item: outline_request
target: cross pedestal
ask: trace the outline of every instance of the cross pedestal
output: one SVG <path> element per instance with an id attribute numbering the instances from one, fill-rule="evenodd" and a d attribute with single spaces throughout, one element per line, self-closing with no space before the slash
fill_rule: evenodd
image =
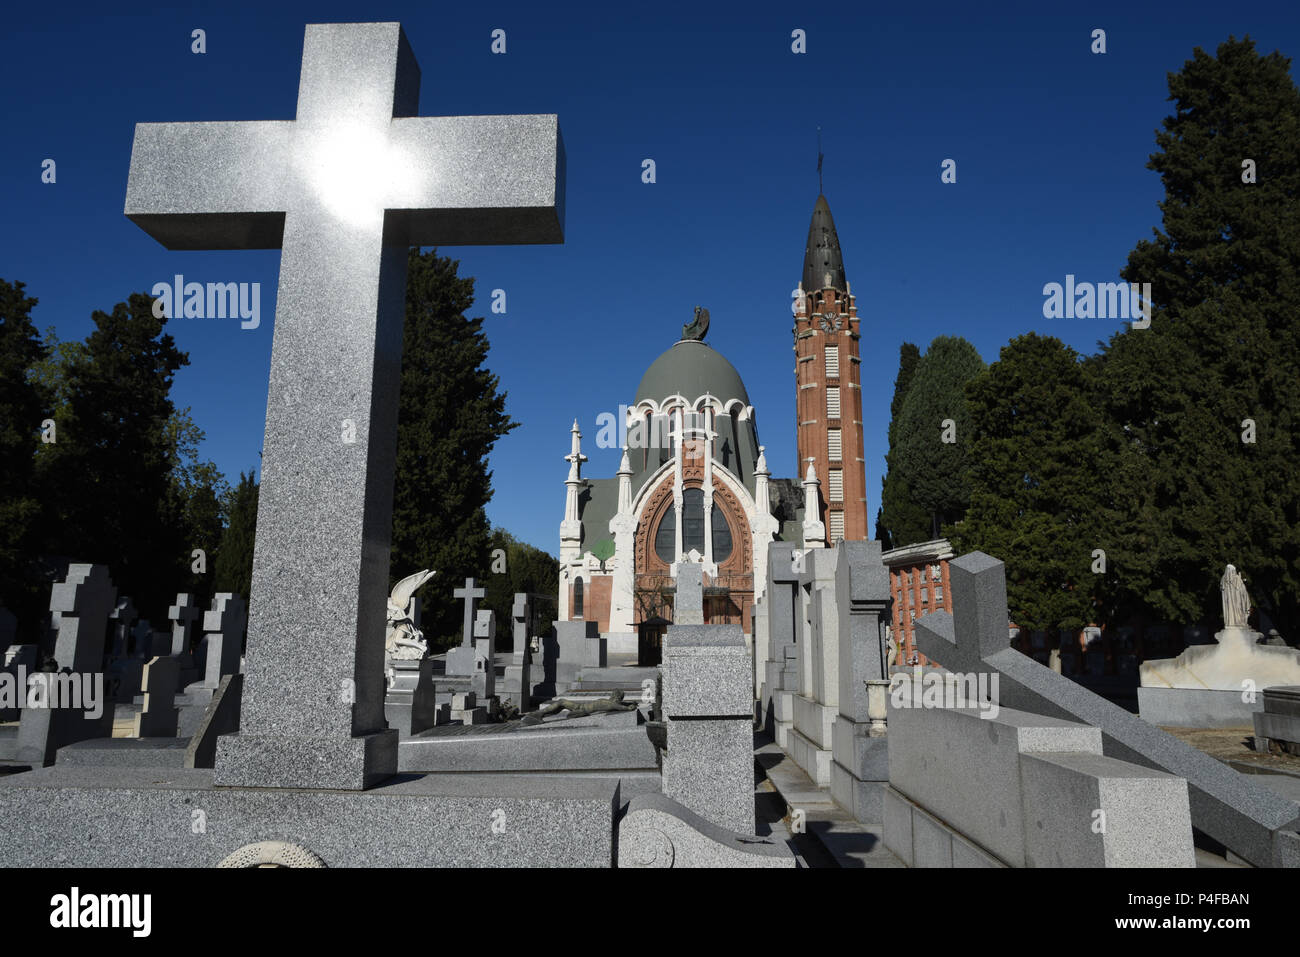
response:
<path id="1" fill-rule="evenodd" d="M 253 787 L 361 789 L 397 772 L 397 735 L 384 720 L 384 632 L 407 254 L 411 245 L 562 242 L 563 152 L 556 116 L 417 117 L 420 71 L 399 23 L 308 25 L 295 121 L 138 124 L 135 133 L 125 210 L 129 218 L 170 249 L 280 248 L 282 253 L 272 353 L 240 733 L 219 739 L 215 783 Z"/>

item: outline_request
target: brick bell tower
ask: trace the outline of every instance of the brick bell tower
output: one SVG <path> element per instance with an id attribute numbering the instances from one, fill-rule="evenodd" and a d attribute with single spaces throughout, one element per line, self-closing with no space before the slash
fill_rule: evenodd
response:
<path id="1" fill-rule="evenodd" d="M 822 515 L 816 517 L 825 524 L 828 547 L 840 540 L 866 540 L 868 531 L 861 395 L 861 373 L 859 320 L 854 296 L 846 279 L 839 239 L 825 195 L 819 195 L 814 208 L 807 241 L 802 280 L 793 297 L 798 467 L 795 475 L 804 476 L 810 461 L 820 482 Z"/>

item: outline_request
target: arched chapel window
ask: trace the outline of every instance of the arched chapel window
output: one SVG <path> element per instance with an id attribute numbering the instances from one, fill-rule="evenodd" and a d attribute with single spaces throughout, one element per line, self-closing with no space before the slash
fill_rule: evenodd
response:
<path id="1" fill-rule="evenodd" d="M 683 491 L 682 510 L 682 551 L 684 556 L 693 549 L 705 554 L 705 526 L 702 488 L 688 488 Z M 713 561 L 721 563 L 731 556 L 733 548 L 732 535 L 723 510 L 719 505 L 715 504 L 712 510 L 710 528 L 713 550 Z M 676 518 L 675 509 L 669 507 L 661 520 L 655 535 L 655 552 L 660 559 L 669 564 L 676 560 Z"/>

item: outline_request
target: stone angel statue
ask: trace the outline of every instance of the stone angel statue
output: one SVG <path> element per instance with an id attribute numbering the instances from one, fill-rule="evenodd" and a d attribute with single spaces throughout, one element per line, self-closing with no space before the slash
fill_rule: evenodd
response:
<path id="1" fill-rule="evenodd" d="M 1228 564 L 1220 582 L 1223 614 L 1225 628 L 1241 628 L 1246 627 L 1251 606 L 1247 591 L 1241 575 L 1232 564 Z"/>
<path id="2" fill-rule="evenodd" d="M 423 570 L 400 580 L 395 586 L 387 602 L 386 655 L 389 659 L 410 660 L 423 658 L 427 653 L 427 644 L 420 630 L 414 625 L 412 604 L 414 593 L 425 583 L 435 575 L 437 571 Z"/>
<path id="3" fill-rule="evenodd" d="M 710 319 L 708 310 L 699 306 L 695 306 L 692 323 L 684 324 L 682 330 L 682 340 L 703 340 L 708 330 Z"/>

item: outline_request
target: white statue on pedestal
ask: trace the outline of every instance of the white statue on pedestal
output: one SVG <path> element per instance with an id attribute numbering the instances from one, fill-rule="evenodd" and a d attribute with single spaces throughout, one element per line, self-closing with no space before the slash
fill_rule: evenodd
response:
<path id="1" fill-rule="evenodd" d="M 1221 591 L 1223 614 L 1225 628 L 1245 627 L 1251 606 L 1243 579 L 1232 564 L 1228 564 L 1221 579 Z"/>
<path id="2" fill-rule="evenodd" d="M 1249 627 L 1247 621 L 1251 605 L 1242 577 L 1235 567 L 1229 563 L 1220 581 L 1224 628 L 1215 634 L 1216 643 L 1212 645 L 1192 645 L 1175 658 L 1145 661 L 1139 668 L 1140 683 L 1144 687 L 1243 692 L 1243 688 L 1260 689 L 1280 685 L 1300 684 L 1300 654 L 1290 647 L 1273 647 L 1260 644 L 1261 635 Z"/>
<path id="3" fill-rule="evenodd" d="M 391 660 L 415 660 L 427 656 L 427 643 L 423 638 L 422 632 L 416 627 L 413 617 L 413 598 L 415 591 L 435 575 L 437 571 L 423 570 L 398 581 L 387 602 L 386 657 Z"/>

